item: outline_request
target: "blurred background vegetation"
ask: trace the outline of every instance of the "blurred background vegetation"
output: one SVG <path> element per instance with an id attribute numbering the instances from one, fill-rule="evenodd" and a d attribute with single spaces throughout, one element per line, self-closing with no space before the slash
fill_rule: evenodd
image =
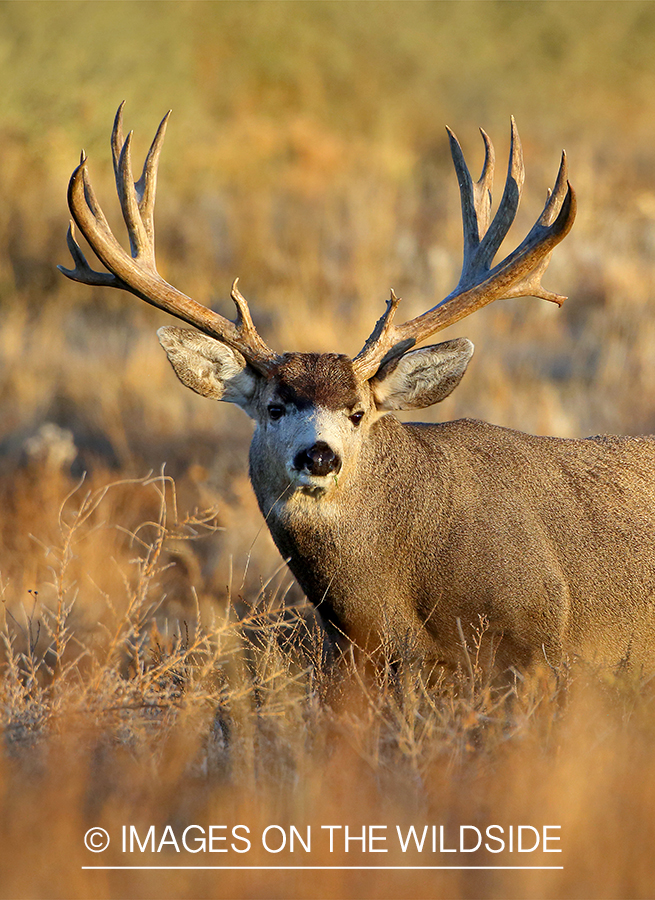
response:
<path id="1" fill-rule="evenodd" d="M 497 146 L 499 198 L 513 113 L 525 144 L 526 187 L 513 238 L 518 243 L 539 213 L 565 147 L 580 205 L 575 229 L 556 251 L 544 284 L 570 297 L 561 310 L 532 298 L 498 303 L 450 331 L 473 338 L 477 355 L 454 396 L 421 417 L 474 416 L 521 430 L 575 437 L 600 432 L 641 433 L 655 431 L 655 7 L 652 2 L 413 2 L 323 2 L 130 2 L 0 2 L 0 502 L 0 591 L 29 645 L 30 621 L 17 612 L 35 589 L 44 607 L 58 600 L 50 569 L 67 540 L 58 510 L 84 471 L 88 488 L 162 469 L 176 479 L 179 515 L 210 508 L 213 534 L 206 541 L 169 540 L 162 556 L 161 594 L 167 616 L 189 616 L 196 598 L 204 610 L 220 608 L 227 597 L 255 596 L 280 563 L 256 509 L 246 477 L 250 425 L 240 411 L 204 401 L 179 386 L 156 340 L 155 329 L 170 320 L 130 296 L 71 284 L 56 271 L 56 263 L 67 264 L 65 186 L 84 146 L 96 191 L 117 234 L 122 234 L 111 171 L 109 136 L 116 106 L 126 99 L 125 125 L 135 130 L 135 159 L 141 161 L 163 113 L 174 108 L 160 168 L 157 214 L 158 265 L 163 275 L 188 294 L 230 316 L 229 286 L 236 275 L 264 336 L 275 348 L 357 353 L 394 286 L 408 318 L 436 303 L 457 281 L 462 254 L 459 198 L 443 125 L 456 130 L 475 176 L 482 165 L 481 125 Z M 87 631 L 107 617 L 106 597 L 117 607 L 135 551 L 125 534 L 158 517 L 159 497 L 127 485 L 111 490 L 101 518 L 89 517 L 89 534 L 66 560 L 66 590 L 76 596 L 76 628 Z"/>

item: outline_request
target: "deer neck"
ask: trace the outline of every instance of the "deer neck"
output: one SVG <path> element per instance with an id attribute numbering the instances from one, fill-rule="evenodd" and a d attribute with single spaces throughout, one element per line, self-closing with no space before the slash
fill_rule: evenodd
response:
<path id="1" fill-rule="evenodd" d="M 251 478 L 261 509 L 278 549 L 309 599 L 321 608 L 328 607 L 335 612 L 333 618 L 352 617 L 352 599 L 378 604 L 382 602 L 381 583 L 391 595 L 412 575 L 398 560 L 404 551 L 404 541 L 411 542 L 419 526 L 421 510 L 416 507 L 425 493 L 403 466 L 414 469 L 426 451 L 425 440 L 415 428 L 402 424 L 392 416 L 386 416 L 375 423 L 363 445 L 356 467 L 325 497 L 316 498 L 300 494 L 289 497 L 272 497 L 266 493 L 267 481 L 251 468 Z M 433 466 L 432 490 L 438 492 L 440 488 Z"/>

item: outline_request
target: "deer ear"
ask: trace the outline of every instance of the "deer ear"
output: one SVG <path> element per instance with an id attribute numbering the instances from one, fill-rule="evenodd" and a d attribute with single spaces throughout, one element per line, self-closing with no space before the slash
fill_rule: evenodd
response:
<path id="1" fill-rule="evenodd" d="M 440 401 L 449 395 L 459 383 L 465 372 L 474 350 L 472 342 L 464 337 L 411 351 L 382 365 L 370 383 L 378 410 L 404 410 L 424 408 Z"/>
<path id="2" fill-rule="evenodd" d="M 255 394 L 260 375 L 250 368 L 241 354 L 215 339 L 196 331 L 169 326 L 158 329 L 158 337 L 176 374 L 183 384 L 204 397 L 235 403 L 251 415 L 251 400 Z"/>

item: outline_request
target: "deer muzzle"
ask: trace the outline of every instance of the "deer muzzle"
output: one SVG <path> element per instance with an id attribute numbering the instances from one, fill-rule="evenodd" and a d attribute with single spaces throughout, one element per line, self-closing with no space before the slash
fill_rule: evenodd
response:
<path id="1" fill-rule="evenodd" d="M 317 477 L 323 477 L 336 474 L 340 471 L 342 464 L 341 459 L 325 441 L 317 441 L 313 446 L 304 449 L 297 453 L 294 459 L 294 468 L 298 471 Z"/>

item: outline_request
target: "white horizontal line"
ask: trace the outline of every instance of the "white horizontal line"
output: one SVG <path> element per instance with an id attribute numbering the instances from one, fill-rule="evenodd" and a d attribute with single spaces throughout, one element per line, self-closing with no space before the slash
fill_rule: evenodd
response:
<path id="1" fill-rule="evenodd" d="M 377 871 L 413 871 L 436 870 L 462 871 L 475 870 L 563 870 L 564 866 L 414 866 L 182 866 L 83 866 L 81 870 L 194 870 L 249 871 L 325 871 L 329 870 L 340 871 L 364 871 L 368 870 Z"/>

